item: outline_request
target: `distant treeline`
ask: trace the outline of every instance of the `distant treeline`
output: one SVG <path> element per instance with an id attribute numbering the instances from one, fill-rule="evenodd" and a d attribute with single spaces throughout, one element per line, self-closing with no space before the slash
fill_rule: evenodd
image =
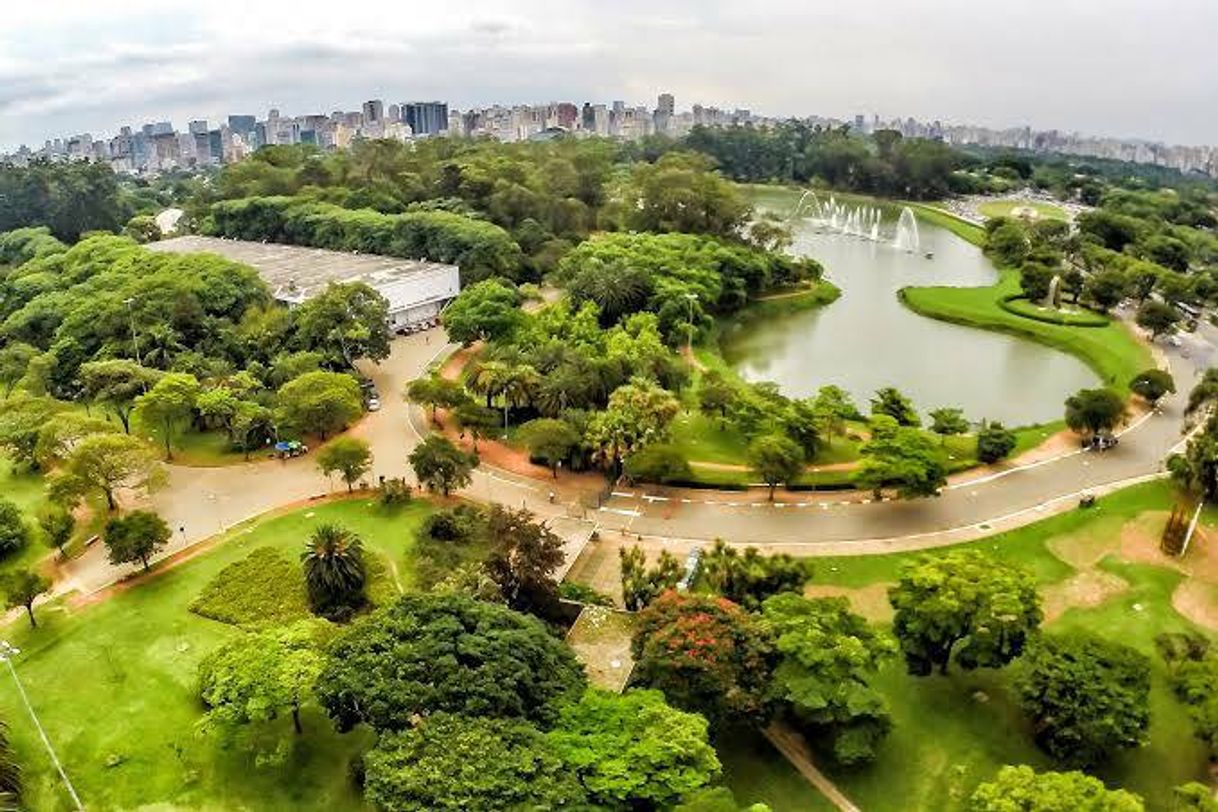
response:
<path id="1" fill-rule="evenodd" d="M 492 223 L 445 211 L 435 210 L 385 214 L 369 209 L 350 210 L 333 204 L 286 196 L 244 198 L 216 203 L 202 225 L 207 234 L 245 240 L 258 240 L 451 263 L 461 266 L 463 284 L 498 275 L 519 279 L 522 258 L 519 246 L 504 229 Z"/>

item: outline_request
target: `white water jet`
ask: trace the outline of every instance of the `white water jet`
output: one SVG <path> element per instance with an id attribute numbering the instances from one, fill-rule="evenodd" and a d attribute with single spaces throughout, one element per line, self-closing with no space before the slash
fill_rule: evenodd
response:
<path id="1" fill-rule="evenodd" d="M 895 248 L 909 252 L 915 252 L 920 250 L 920 240 L 916 218 L 912 210 L 907 205 L 901 211 L 893 244 Z"/>

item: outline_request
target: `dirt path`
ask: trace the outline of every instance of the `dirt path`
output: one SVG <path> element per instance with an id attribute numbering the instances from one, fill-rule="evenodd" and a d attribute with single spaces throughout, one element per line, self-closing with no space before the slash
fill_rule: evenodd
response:
<path id="1" fill-rule="evenodd" d="M 843 792 L 823 773 L 813 763 L 810 751 L 802 736 L 780 723 L 773 723 L 763 731 L 764 735 L 774 746 L 800 773 L 803 777 L 842 812 L 861 812 L 860 808 L 847 798 Z"/>

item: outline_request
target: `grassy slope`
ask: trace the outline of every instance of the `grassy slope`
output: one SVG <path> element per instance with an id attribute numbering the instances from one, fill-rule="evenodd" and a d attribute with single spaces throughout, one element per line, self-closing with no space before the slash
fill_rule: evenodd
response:
<path id="1" fill-rule="evenodd" d="M 153 802 L 194 809 L 364 809 L 346 774 L 348 758 L 370 744 L 366 732 L 339 736 L 315 709 L 305 713 L 306 730 L 281 766 L 256 767 L 249 748 L 200 735 L 194 728 L 201 714 L 194 691 L 198 661 L 237 630 L 186 611 L 189 604 L 219 570 L 260 546 L 274 546 L 294 560 L 310 528 L 323 521 L 337 521 L 360 533 L 367 547 L 384 557 L 407 587 L 411 580 L 410 554 L 416 529 L 431 508 L 419 501 L 393 513 L 360 499 L 315 506 L 232 532 L 230 539 L 214 551 L 97 605 L 70 612 L 55 606 L 40 610 L 41 628 L 31 633 L 20 621 L 9 630 L 13 643 L 23 649 L 17 669 L 86 806 L 95 809 L 132 808 Z M 30 808 L 44 810 L 69 808 L 46 757 L 18 702 L 10 679 L 0 680 L 0 713 L 7 720 L 21 761 L 25 764 Z M 290 720 L 281 720 L 265 727 L 266 746 L 293 739 Z M 106 767 L 111 756 L 122 758 L 121 765 Z"/>
<path id="2" fill-rule="evenodd" d="M 1005 671 L 956 672 L 947 677 L 910 678 L 897 661 L 885 669 L 878 682 L 892 705 L 895 727 L 876 764 L 864 770 L 836 770 L 833 777 L 854 800 L 868 810 L 958 809 L 972 787 L 991 776 L 1002 764 L 1027 763 L 1044 769 L 1052 765 L 1033 745 Z M 1171 785 L 1205 778 L 1206 754 L 1189 732 L 1191 727 L 1181 706 L 1173 700 L 1165 684 L 1163 668 L 1154 653 L 1153 638 L 1158 632 L 1191 627 L 1171 606 L 1170 594 L 1181 575 L 1160 567 L 1130 564 L 1109 556 L 1098 566 L 1128 581 L 1129 589 L 1094 607 L 1070 609 L 1050 626 L 1051 630 L 1083 629 L 1128 643 L 1151 655 L 1154 663 L 1151 738 L 1148 746 L 1120 755 L 1097 772 L 1105 780 L 1143 794 L 1153 808 L 1165 808 Z M 1166 483 L 1150 483 L 1125 490 L 1101 500 L 1096 510 L 1070 512 L 968 545 L 988 552 L 1001 560 L 1030 569 L 1042 587 L 1068 579 L 1075 571 L 1045 546 L 1050 539 L 1068 537 L 1070 544 L 1083 546 L 1116 538 L 1125 522 L 1143 511 L 1166 509 L 1172 496 Z M 895 582 L 901 565 L 914 555 L 824 558 L 816 561 L 814 583 L 859 587 Z"/>
<path id="3" fill-rule="evenodd" d="M 1140 372 L 1155 365 L 1149 350 L 1119 323 L 1114 322 L 1105 327 L 1077 328 L 1040 322 L 1007 312 L 997 304 L 1002 297 L 1020 292 L 1018 273 L 1012 270 L 1000 270 L 1000 279 L 994 286 L 979 288 L 931 287 L 913 287 L 902 290 L 902 302 L 921 315 L 964 325 L 1010 333 L 1031 339 L 1072 354 L 1088 364 L 1106 384 L 1127 395 L 1129 381 Z M 980 247 L 984 241 L 984 230 L 945 211 L 924 204 L 910 204 L 922 218 L 947 229 Z"/>
<path id="4" fill-rule="evenodd" d="M 1042 218 L 1048 219 L 1067 220 L 1068 216 L 1065 210 L 1058 206 L 1044 202 L 1022 199 L 1003 199 L 986 202 L 979 205 L 978 209 L 981 214 L 989 218 L 1010 216 L 1014 209 L 1021 207 L 1032 209 Z"/>

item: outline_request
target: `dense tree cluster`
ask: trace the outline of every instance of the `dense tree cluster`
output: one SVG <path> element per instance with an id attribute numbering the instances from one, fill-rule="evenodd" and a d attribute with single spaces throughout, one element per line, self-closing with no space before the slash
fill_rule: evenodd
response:
<path id="1" fill-rule="evenodd" d="M 492 223 L 443 210 L 409 211 L 398 214 L 385 214 L 369 209 L 354 210 L 306 198 L 280 197 L 256 197 L 216 202 L 203 228 L 210 234 L 244 240 L 263 240 L 337 250 L 430 260 L 460 265 L 465 284 L 494 275 L 522 277 L 520 248 L 506 231 Z"/>
<path id="2" fill-rule="evenodd" d="M 117 231 L 131 215 L 131 209 L 120 200 L 118 178 L 107 164 L 90 161 L 52 162 L 34 160 L 27 168 L 0 163 L 0 232 L 31 226 L 45 226 L 59 239 L 72 243 L 88 231 Z"/>

